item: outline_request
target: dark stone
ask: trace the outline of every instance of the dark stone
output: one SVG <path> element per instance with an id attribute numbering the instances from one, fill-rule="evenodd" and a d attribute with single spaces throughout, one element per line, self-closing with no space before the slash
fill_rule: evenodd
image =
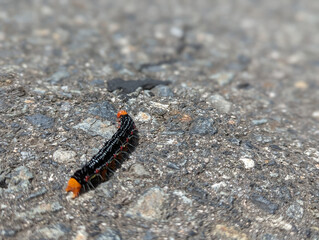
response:
<path id="1" fill-rule="evenodd" d="M 160 85 L 156 87 L 155 87 L 153 91 L 154 91 L 155 95 L 156 95 L 160 97 L 173 97 L 174 95 L 174 94 L 171 89 L 168 86 Z"/>
<path id="2" fill-rule="evenodd" d="M 251 202 L 257 206 L 259 208 L 271 214 L 275 214 L 279 207 L 278 205 L 272 202 L 263 196 L 257 193 L 253 193 L 250 197 Z"/>
<path id="3" fill-rule="evenodd" d="M 54 125 L 54 119 L 41 114 L 33 114 L 35 115 L 26 116 L 26 119 L 33 125 L 39 127 L 43 129 L 48 129 L 53 127 Z"/>
<path id="4" fill-rule="evenodd" d="M 2 113 L 6 112 L 9 108 L 9 107 L 4 101 L 0 100 L 0 113 Z"/>
<path id="5" fill-rule="evenodd" d="M 52 84 L 56 84 L 63 80 L 64 79 L 68 78 L 70 75 L 66 69 L 65 68 L 61 68 L 60 70 L 56 72 L 47 79 L 47 81 L 51 83 Z"/>
<path id="6" fill-rule="evenodd" d="M 71 128 L 65 125 L 62 125 L 63 129 L 66 131 L 70 131 L 71 129 Z"/>
<path id="7" fill-rule="evenodd" d="M 290 192 L 290 191 L 287 186 L 283 185 L 281 186 L 279 186 L 275 187 L 274 191 L 274 195 L 280 199 L 281 201 L 286 202 L 286 203 L 291 201 L 292 200 L 292 196 Z"/>
<path id="8" fill-rule="evenodd" d="M 276 166 L 277 164 L 275 160 L 270 160 L 267 165 L 270 166 Z"/>
<path id="9" fill-rule="evenodd" d="M 26 90 L 24 88 L 20 86 L 20 87 L 13 88 L 8 91 L 11 96 L 20 97 L 25 96 L 26 94 Z"/>
<path id="10" fill-rule="evenodd" d="M 13 72 L 5 72 L 1 71 L 0 74 L 0 83 L 1 81 L 5 82 L 3 81 L 9 80 L 13 81 L 17 79 L 17 74 Z"/>
<path id="11" fill-rule="evenodd" d="M 90 92 L 92 93 L 88 93 L 84 95 L 83 101 L 88 102 L 99 102 L 97 101 L 101 100 L 102 96 L 100 92 Z"/>
<path id="12" fill-rule="evenodd" d="M 175 170 L 180 170 L 180 168 L 175 164 L 171 162 L 168 162 L 167 167 Z"/>
<path id="13" fill-rule="evenodd" d="M 121 64 L 117 63 L 113 63 L 112 66 L 112 67 L 115 71 L 119 71 L 123 69 L 123 66 Z"/>
<path id="14" fill-rule="evenodd" d="M 279 239 L 275 236 L 271 234 L 267 233 L 263 235 L 262 240 L 277 240 Z"/>
<path id="15" fill-rule="evenodd" d="M 0 145 L 0 154 L 3 153 L 7 152 L 6 151 L 6 149 L 1 147 Z"/>
<path id="16" fill-rule="evenodd" d="M 149 230 L 148 230 L 145 235 L 143 239 L 146 240 L 153 240 L 158 239 L 157 236 L 153 235 L 155 234 L 153 233 Z"/>
<path id="17" fill-rule="evenodd" d="M 106 101 L 102 102 L 95 103 L 89 106 L 88 113 L 92 114 L 93 115 L 99 116 L 106 119 L 115 121 L 116 119 L 116 110 L 113 105 Z"/>
<path id="18" fill-rule="evenodd" d="M 242 71 L 246 70 L 249 65 L 252 59 L 245 55 L 239 55 L 237 59 L 237 61 L 232 62 L 227 65 L 226 69 L 234 71 Z"/>
<path id="19" fill-rule="evenodd" d="M 165 71 L 165 67 L 164 69 L 161 65 L 157 65 L 155 66 L 150 66 L 146 68 L 143 69 L 143 72 L 146 73 L 151 73 Z"/>
<path id="20" fill-rule="evenodd" d="M 169 151 L 167 150 L 161 150 L 160 155 L 161 157 L 166 158 L 167 158 L 167 156 L 169 153 Z"/>
<path id="21" fill-rule="evenodd" d="M 248 141 L 244 141 L 244 146 L 250 149 L 259 149 L 255 147 L 251 142 L 247 140 Z"/>
<path id="22" fill-rule="evenodd" d="M 241 140 L 236 138 L 227 139 L 230 140 L 228 141 L 235 145 L 239 146 L 241 144 Z"/>
<path id="23" fill-rule="evenodd" d="M 225 151 L 224 151 L 221 153 L 227 156 L 233 155 L 232 154 L 232 152 L 227 150 Z"/>
<path id="24" fill-rule="evenodd" d="M 240 89 L 247 89 L 251 88 L 251 85 L 248 83 L 244 83 L 246 82 L 242 83 L 241 83 L 237 85 L 237 88 Z"/>
<path id="25" fill-rule="evenodd" d="M 170 84 L 170 81 L 164 81 L 152 79 L 136 80 L 128 80 L 126 81 L 120 78 L 116 78 L 107 82 L 107 89 L 110 93 L 118 89 L 121 90 L 123 94 L 127 94 L 133 92 L 138 88 L 141 87 L 145 90 L 149 90 L 153 88 L 158 85 L 166 85 Z"/>
<path id="26" fill-rule="evenodd" d="M 107 229 L 107 230 L 97 236 L 98 237 L 94 239 L 96 240 L 121 240 L 122 238 L 120 234 L 117 230 L 111 229 Z"/>
<path id="27" fill-rule="evenodd" d="M 275 144 L 268 146 L 274 151 L 281 151 L 282 149 L 277 145 L 273 145 Z"/>
<path id="28" fill-rule="evenodd" d="M 17 123 L 12 123 L 11 126 L 13 128 L 20 128 L 20 125 Z"/>
<path id="29" fill-rule="evenodd" d="M 211 145 L 211 147 L 217 149 L 217 150 L 220 149 L 220 145 L 216 143 L 215 143 Z"/>
<path id="30" fill-rule="evenodd" d="M 218 132 L 217 128 L 213 126 L 214 124 L 214 120 L 211 118 L 203 118 L 205 117 L 196 119 L 192 125 L 190 132 L 194 134 L 205 135 L 209 134 L 212 135 L 216 134 Z"/>
<path id="31" fill-rule="evenodd" d="M 240 64 L 244 66 L 248 66 L 251 62 L 251 58 L 245 55 L 241 55 L 243 54 L 239 55 L 237 59 Z"/>
<path id="32" fill-rule="evenodd" d="M 192 230 L 191 230 L 187 233 L 188 238 L 189 237 L 192 238 L 198 234 L 194 231 Z"/>
<path id="33" fill-rule="evenodd" d="M 29 195 L 29 197 L 25 200 L 28 201 L 29 200 L 45 194 L 47 191 L 48 190 L 44 187 L 42 188 L 38 191 L 34 193 Z"/>
<path id="34" fill-rule="evenodd" d="M 311 236 L 311 229 L 306 229 L 305 234 L 307 239 L 308 237 L 308 240 Z"/>
<path id="35" fill-rule="evenodd" d="M 295 129 L 289 128 L 288 127 L 287 132 L 293 135 L 297 135 L 298 133 Z"/>
<path id="36" fill-rule="evenodd" d="M 209 193 L 205 191 L 205 190 L 199 187 L 193 186 L 189 187 L 188 186 L 187 190 L 192 196 L 192 198 L 200 203 L 205 204 L 207 203 L 210 197 Z"/>
<path id="37" fill-rule="evenodd" d="M 4 230 L 0 230 L 0 236 L 9 237 L 13 237 L 16 233 L 16 231 L 9 229 L 2 229 Z"/>
<path id="38" fill-rule="evenodd" d="M 0 128 L 5 128 L 6 126 L 6 124 L 4 122 L 0 121 Z"/>
<path id="39" fill-rule="evenodd" d="M 49 132 L 43 132 L 45 133 L 41 134 L 41 138 L 44 139 L 45 139 L 51 135 L 51 133 Z"/>

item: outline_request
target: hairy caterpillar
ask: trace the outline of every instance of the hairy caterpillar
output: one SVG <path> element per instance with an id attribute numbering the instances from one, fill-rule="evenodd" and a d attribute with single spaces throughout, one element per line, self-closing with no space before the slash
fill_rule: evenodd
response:
<path id="1" fill-rule="evenodd" d="M 77 197 L 82 191 L 86 191 L 93 188 L 100 183 L 107 180 L 108 176 L 114 172 L 135 148 L 137 146 L 139 137 L 138 136 L 138 132 L 134 123 L 132 119 L 125 110 L 120 110 L 117 115 L 118 124 L 119 124 L 117 132 L 113 135 L 111 139 L 107 141 L 97 154 L 93 156 L 91 160 L 80 169 L 73 174 L 69 180 L 66 188 L 66 192 L 73 191 L 73 198 Z"/>

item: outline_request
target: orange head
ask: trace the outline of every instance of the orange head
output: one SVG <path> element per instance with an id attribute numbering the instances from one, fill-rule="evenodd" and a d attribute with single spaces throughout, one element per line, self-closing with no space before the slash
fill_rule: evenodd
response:
<path id="1" fill-rule="evenodd" d="M 128 113 L 124 110 L 120 110 L 117 114 L 117 118 L 120 118 L 121 116 L 128 115 Z"/>
<path id="2" fill-rule="evenodd" d="M 71 198 L 75 198 L 78 197 L 79 194 L 81 189 L 81 185 L 76 179 L 72 178 L 71 177 L 66 188 L 66 192 L 72 191 L 73 193 L 73 197 Z"/>

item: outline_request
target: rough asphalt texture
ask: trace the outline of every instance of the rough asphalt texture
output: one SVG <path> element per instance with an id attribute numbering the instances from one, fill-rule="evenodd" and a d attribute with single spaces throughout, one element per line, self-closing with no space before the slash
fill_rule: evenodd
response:
<path id="1" fill-rule="evenodd" d="M 50 1 L 35 0 L 23 1 L 0 0 L 0 9 L 0 239 L 257 239 L 268 240 L 291 239 L 319 239 L 319 35 L 319 0 L 300 1 L 283 0 L 201 1 L 123 1 L 74 1 L 70 0 Z M 125 108 L 134 119 L 140 132 L 140 143 L 136 150 L 111 179 L 75 200 L 71 200 L 64 190 L 70 175 L 92 157 L 116 130 L 116 111 Z M 131 80 L 127 86 L 118 86 L 126 80 Z"/>

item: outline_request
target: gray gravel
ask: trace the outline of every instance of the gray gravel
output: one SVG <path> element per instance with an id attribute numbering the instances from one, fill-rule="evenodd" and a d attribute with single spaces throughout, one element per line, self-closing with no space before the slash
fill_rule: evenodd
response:
<path id="1" fill-rule="evenodd" d="M 319 51 L 319 2 L 315 0 L 301 1 L 281 0 L 201 1 L 101 1 L 44 1 L 40 0 L 20 1 L 1 0 L 0 8 L 0 239 L 243 239 L 281 240 L 286 239 L 319 239 Z M 134 119 L 140 135 L 139 145 L 122 166 L 107 182 L 73 200 L 65 192 L 66 183 L 72 173 L 90 159 L 116 130 L 116 112 L 125 108 Z"/>

